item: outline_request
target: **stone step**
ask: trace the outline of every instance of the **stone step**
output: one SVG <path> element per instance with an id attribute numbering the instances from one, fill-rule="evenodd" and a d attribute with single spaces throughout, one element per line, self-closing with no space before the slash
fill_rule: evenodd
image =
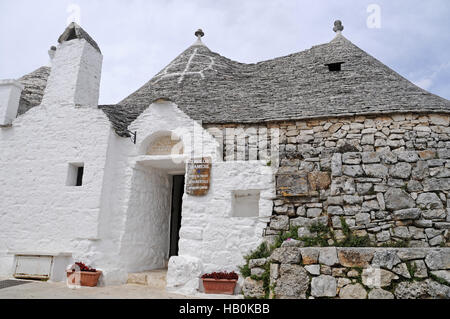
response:
<path id="1" fill-rule="evenodd" d="M 162 289 L 166 289 L 166 281 L 167 269 L 158 269 L 154 270 L 146 271 L 138 273 L 132 273 L 128 274 L 128 278 L 127 283 L 129 284 L 133 284 L 146 285 L 153 288 Z"/>

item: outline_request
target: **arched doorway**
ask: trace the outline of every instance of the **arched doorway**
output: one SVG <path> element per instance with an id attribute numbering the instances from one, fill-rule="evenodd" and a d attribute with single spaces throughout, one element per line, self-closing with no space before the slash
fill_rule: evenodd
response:
<path id="1" fill-rule="evenodd" d="M 182 199 L 184 194 L 185 170 L 185 164 L 184 145 L 182 139 L 169 131 L 161 131 L 153 134 L 144 141 L 141 150 L 144 154 L 140 158 L 138 162 L 139 166 L 159 173 L 167 177 L 170 182 L 170 211 L 166 211 L 169 216 L 168 234 L 169 244 L 167 253 L 169 257 L 178 255 L 178 250 L 179 232 L 181 227 L 182 209 Z M 156 213 L 160 213 L 154 209 L 152 210 Z"/>

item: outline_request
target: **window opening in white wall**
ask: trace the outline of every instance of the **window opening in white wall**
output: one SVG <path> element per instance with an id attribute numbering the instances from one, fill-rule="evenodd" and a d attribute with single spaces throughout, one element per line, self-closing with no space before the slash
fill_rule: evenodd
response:
<path id="1" fill-rule="evenodd" d="M 83 185 L 84 165 L 83 163 L 70 163 L 69 166 L 66 184 L 68 186 L 78 186 L 78 187 Z"/>
<path id="2" fill-rule="evenodd" d="M 232 217 L 259 217 L 259 206 L 260 192 L 257 190 L 238 190 L 233 192 L 232 207 Z"/>

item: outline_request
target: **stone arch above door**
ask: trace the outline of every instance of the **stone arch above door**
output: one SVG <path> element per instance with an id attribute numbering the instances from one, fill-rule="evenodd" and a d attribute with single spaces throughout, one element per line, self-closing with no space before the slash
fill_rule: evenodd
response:
<path id="1" fill-rule="evenodd" d="M 161 131 L 151 135 L 142 146 L 142 151 L 143 155 L 158 156 L 181 155 L 184 154 L 184 145 L 182 140 L 177 135 L 170 131 Z"/>

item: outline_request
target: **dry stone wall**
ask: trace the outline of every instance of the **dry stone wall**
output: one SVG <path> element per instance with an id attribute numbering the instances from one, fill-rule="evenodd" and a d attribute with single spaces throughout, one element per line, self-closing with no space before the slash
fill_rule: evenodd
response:
<path id="1" fill-rule="evenodd" d="M 333 247 L 311 248 L 304 248 L 296 246 L 296 241 L 287 240 L 267 258 L 254 259 L 249 261 L 252 274 L 258 274 L 266 268 L 270 269 L 270 297 L 280 299 L 314 299 L 319 298 L 362 299 L 450 299 L 450 248 L 339 248 Z M 243 294 L 248 298 L 263 298 L 265 294 L 263 281 L 248 276 L 244 281 Z"/>
<path id="2" fill-rule="evenodd" d="M 426 247 L 449 246 L 450 210 L 450 138 L 449 117 L 445 115 L 427 115 L 406 114 L 399 115 L 372 117 L 354 117 L 342 119 L 316 120 L 298 122 L 294 125 L 280 126 L 280 167 L 277 174 L 277 198 L 274 202 L 274 217 L 265 233 L 270 238 L 294 226 L 299 227 L 299 236 L 309 236 L 308 228 L 313 222 L 331 227 L 337 240 L 344 238 L 342 220 L 356 236 L 369 237 L 371 244 L 380 246 L 399 242 L 412 247 Z"/>
<path id="3" fill-rule="evenodd" d="M 295 227 L 299 228 L 299 237 L 312 235 L 307 228 L 315 223 L 330 227 L 336 240 L 328 244 L 332 245 L 344 238 L 342 220 L 356 236 L 369 238 L 371 245 L 378 246 L 393 244 L 414 247 L 426 247 L 449 246 L 450 210 L 450 137 L 449 116 L 444 114 L 409 114 L 370 116 L 359 116 L 272 123 L 263 128 L 260 124 L 253 129 L 251 125 L 229 125 L 218 128 L 223 131 L 224 160 L 249 159 L 250 154 L 257 154 L 257 159 L 267 159 L 269 165 L 274 165 L 273 156 L 278 154 L 278 170 L 276 176 L 276 196 L 274 200 L 273 217 L 265 232 L 265 239 L 271 243 L 283 232 Z M 237 132 L 234 144 L 230 142 L 230 136 L 225 134 L 228 129 Z"/>

